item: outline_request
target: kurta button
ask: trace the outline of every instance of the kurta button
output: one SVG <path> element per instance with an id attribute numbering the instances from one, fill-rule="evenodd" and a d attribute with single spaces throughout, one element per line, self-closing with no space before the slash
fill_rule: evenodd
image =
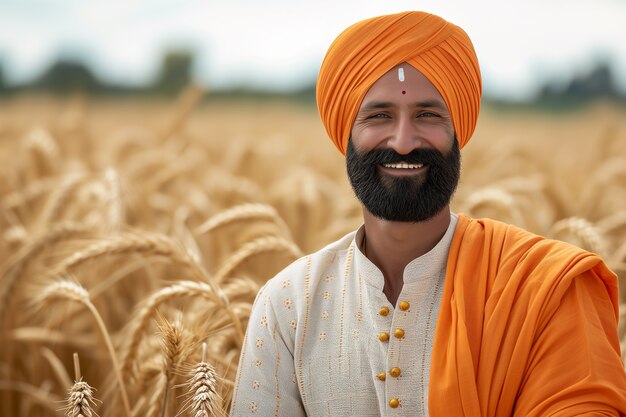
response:
<path id="1" fill-rule="evenodd" d="M 386 379 L 386 372 L 382 372 L 378 374 L 377 377 L 380 381 L 385 381 Z"/>
<path id="2" fill-rule="evenodd" d="M 395 397 L 389 400 L 389 406 L 392 408 L 397 408 L 399 406 L 400 402 L 398 398 Z"/>
<path id="3" fill-rule="evenodd" d="M 396 328 L 394 332 L 394 336 L 399 339 L 403 338 L 405 334 L 404 330 L 401 328 Z"/>
<path id="4" fill-rule="evenodd" d="M 378 337 L 381 342 L 387 342 L 389 339 L 389 334 L 385 332 L 381 332 Z"/>
<path id="5" fill-rule="evenodd" d="M 396 378 L 400 376 L 401 372 L 400 368 L 396 367 L 393 368 L 389 371 L 391 372 L 389 372 L 392 377 L 396 377 Z"/>
<path id="6" fill-rule="evenodd" d="M 389 308 L 385 306 L 382 306 L 379 310 L 379 314 L 382 316 L 387 316 L 389 312 Z"/>
<path id="7" fill-rule="evenodd" d="M 410 303 L 407 301 L 401 301 L 399 304 L 399 308 L 403 311 L 407 311 L 410 307 Z"/>

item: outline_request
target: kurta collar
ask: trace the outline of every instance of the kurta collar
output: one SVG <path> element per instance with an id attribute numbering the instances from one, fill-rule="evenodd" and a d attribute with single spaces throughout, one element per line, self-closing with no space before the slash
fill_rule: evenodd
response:
<path id="1" fill-rule="evenodd" d="M 411 261 L 405 268 L 403 275 L 403 279 L 405 284 L 434 277 L 438 277 L 440 273 L 445 271 L 448 253 L 457 222 L 458 218 L 456 214 L 451 213 L 450 218 L 450 223 L 444 235 L 438 243 L 427 253 Z M 364 234 L 364 224 L 357 231 L 351 244 L 354 246 L 355 260 L 355 265 L 356 269 L 362 276 L 366 282 L 382 291 L 384 284 L 384 278 L 382 273 L 377 266 L 370 261 L 361 251 Z"/>

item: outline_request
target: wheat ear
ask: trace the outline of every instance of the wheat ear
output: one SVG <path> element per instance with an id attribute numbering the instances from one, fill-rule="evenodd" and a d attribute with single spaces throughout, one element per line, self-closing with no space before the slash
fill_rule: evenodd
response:
<path id="1" fill-rule="evenodd" d="M 597 253 L 601 255 L 605 255 L 607 246 L 606 241 L 596 227 L 589 221 L 583 218 L 575 217 L 570 217 L 559 221 L 552 226 L 550 235 L 558 239 L 563 233 L 568 232 L 572 233 L 582 244 L 584 249 Z"/>
<path id="2" fill-rule="evenodd" d="M 164 319 L 159 324 L 159 329 L 162 336 L 161 346 L 162 345 L 163 358 L 159 381 L 157 382 L 157 386 L 150 401 L 148 412 L 146 413 L 147 417 L 164 417 L 166 413 L 170 387 L 173 379 L 180 365 L 186 341 L 184 339 L 182 330 L 178 324 L 173 324 Z"/>
<path id="3" fill-rule="evenodd" d="M 129 401 L 115 351 L 104 322 L 90 299 L 89 292 L 84 288 L 78 284 L 70 281 L 60 281 L 49 285 L 43 290 L 38 299 L 38 304 L 43 305 L 48 302 L 58 299 L 63 299 L 76 301 L 82 304 L 90 311 L 96 322 L 100 330 L 112 361 L 114 370 L 118 383 L 120 392 L 127 417 L 131 417 Z"/>
<path id="4" fill-rule="evenodd" d="M 113 226 L 116 231 L 120 230 L 125 222 L 125 217 L 124 206 L 122 198 L 122 182 L 117 171 L 113 168 L 107 168 L 104 173 L 104 181 L 107 187 L 107 201 L 108 205 L 107 216 L 107 224 Z"/>
<path id="5" fill-rule="evenodd" d="M 463 208 L 469 213 L 476 213 L 481 205 L 482 206 L 504 209 L 505 213 L 510 216 L 511 222 L 521 227 L 524 227 L 526 223 L 523 215 L 515 201 L 514 195 L 501 188 L 491 186 L 483 188 L 477 190 L 465 199 L 463 203 Z"/>
<path id="6" fill-rule="evenodd" d="M 85 174 L 81 173 L 69 173 L 53 191 L 51 195 L 44 205 L 43 210 L 38 223 L 39 227 L 43 229 L 56 218 L 66 203 L 71 194 L 86 178 Z"/>
<path id="7" fill-rule="evenodd" d="M 93 411 L 93 407 L 97 404 L 93 394 L 94 390 L 87 382 L 82 381 L 78 356 L 76 352 L 74 354 L 75 381 L 73 385 L 68 391 L 68 396 L 66 400 L 65 413 L 66 417 L 91 417 L 98 414 Z"/>
<path id="8" fill-rule="evenodd" d="M 245 260 L 257 254 L 268 252 L 286 252 L 296 259 L 303 256 L 302 251 L 292 242 L 282 237 L 269 236 L 265 237 L 261 237 L 247 243 L 229 257 L 215 274 L 216 281 L 220 282 L 225 278 L 237 267 Z"/>
<path id="9" fill-rule="evenodd" d="M 58 241 L 72 236 L 86 233 L 89 229 L 85 226 L 81 224 L 72 222 L 62 222 L 54 225 L 43 233 L 37 236 L 29 243 L 21 249 L 0 276 L 4 277 L 0 281 L 0 326 L 3 325 L 6 318 L 7 311 L 10 305 L 10 298 L 27 264 L 48 246 Z"/>
<path id="10" fill-rule="evenodd" d="M 215 301 L 215 296 L 210 286 L 203 283 L 192 281 L 181 281 L 176 284 L 168 287 L 163 288 L 153 293 L 143 304 L 143 306 L 134 317 L 129 332 L 131 338 L 122 361 L 122 373 L 125 375 L 131 371 L 131 367 L 136 357 L 137 351 L 143 335 L 149 323 L 151 318 L 161 304 L 175 298 L 185 296 L 187 297 L 194 296 L 202 297 L 210 300 Z"/>
<path id="11" fill-rule="evenodd" d="M 190 415 L 197 417 L 225 416 L 224 411 L 220 408 L 221 399 L 217 391 L 217 375 L 213 366 L 206 362 L 206 343 L 202 343 L 202 354 L 201 361 L 192 369 L 190 377 L 187 383 L 187 394 L 188 398 L 183 405 L 183 408 L 179 414 L 186 412 Z"/>
<path id="12" fill-rule="evenodd" d="M 87 247 L 62 261 L 60 265 L 55 268 L 53 275 L 59 275 L 84 262 L 108 254 L 117 254 L 127 252 L 140 252 L 163 256 L 175 263 L 181 264 L 191 271 L 192 275 L 199 280 L 207 281 L 212 291 L 213 299 L 219 306 L 223 308 L 232 320 L 238 335 L 240 345 L 244 335 L 243 327 L 238 317 L 229 305 L 228 299 L 212 277 L 197 263 L 193 260 L 185 250 L 168 238 L 159 234 L 147 233 L 140 234 L 136 233 L 124 233 L 107 240 L 101 241 Z"/>
<path id="13" fill-rule="evenodd" d="M 32 171 L 34 171 L 40 176 L 46 176 L 54 173 L 58 168 L 60 160 L 60 151 L 57 143 L 49 131 L 39 127 L 33 129 L 26 134 L 23 141 L 28 151 L 34 166 Z"/>

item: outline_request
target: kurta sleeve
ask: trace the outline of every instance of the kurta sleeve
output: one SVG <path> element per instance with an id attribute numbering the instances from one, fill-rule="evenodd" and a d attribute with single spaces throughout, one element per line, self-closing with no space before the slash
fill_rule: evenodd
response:
<path id="1" fill-rule="evenodd" d="M 295 380 L 295 374 L 293 352 L 293 341 L 287 334 L 287 327 L 280 321 L 285 319 L 278 315 L 272 304 L 271 295 L 271 280 L 257 295 L 248 324 L 241 355 L 234 390 L 230 417 L 251 416 L 275 416 L 296 417 L 305 416 L 298 387 Z"/>
<path id="2" fill-rule="evenodd" d="M 551 317 L 547 317 L 545 327 L 540 329 L 534 343 L 515 407 L 514 416 L 522 417 L 545 416 L 626 416 L 626 374 L 620 355 L 620 346 L 617 331 L 617 317 L 606 286 L 591 270 L 574 279 L 562 298 L 558 307 Z"/>

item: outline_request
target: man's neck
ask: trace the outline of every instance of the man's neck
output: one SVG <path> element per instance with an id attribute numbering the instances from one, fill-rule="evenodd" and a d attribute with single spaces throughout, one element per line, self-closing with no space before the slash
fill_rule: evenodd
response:
<path id="1" fill-rule="evenodd" d="M 402 289 L 403 283 L 403 273 L 406 265 L 415 259 L 425 254 L 435 247 L 444 235 L 450 223 L 450 211 L 448 205 L 428 221 L 414 223 L 404 222 L 395 222 L 378 219 L 365 209 L 363 210 L 365 235 L 363 245 L 365 255 L 382 271 L 385 281 L 384 291 L 390 302 L 394 305 Z"/>

